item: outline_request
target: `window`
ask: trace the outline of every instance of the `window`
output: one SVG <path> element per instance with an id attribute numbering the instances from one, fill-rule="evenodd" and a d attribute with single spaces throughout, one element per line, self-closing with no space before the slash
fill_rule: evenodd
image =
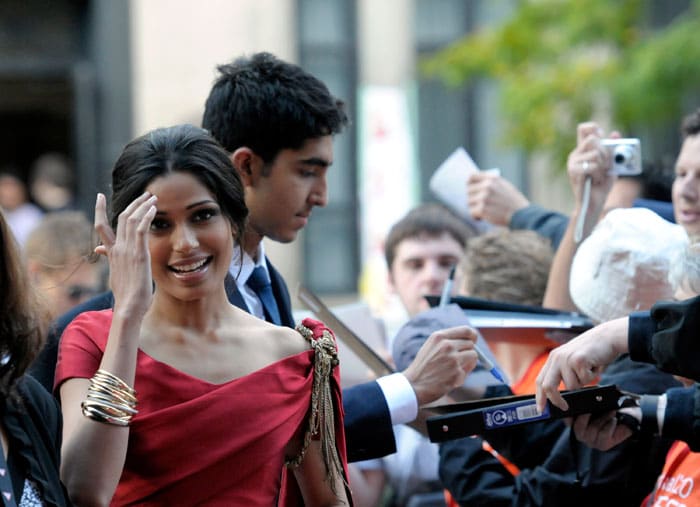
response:
<path id="1" fill-rule="evenodd" d="M 345 102 L 351 123 L 347 129 L 334 139 L 334 163 L 328 173 L 329 204 L 325 207 L 314 210 L 313 219 L 308 223 L 304 237 L 304 268 L 303 279 L 313 291 L 324 294 L 356 293 L 359 267 L 358 262 L 357 203 L 356 188 L 355 131 L 353 125 L 356 117 L 355 92 L 357 79 L 355 39 L 356 27 L 355 4 L 344 0 L 298 0 L 299 46 L 299 62 L 302 67 L 324 81 L 331 92 Z"/>

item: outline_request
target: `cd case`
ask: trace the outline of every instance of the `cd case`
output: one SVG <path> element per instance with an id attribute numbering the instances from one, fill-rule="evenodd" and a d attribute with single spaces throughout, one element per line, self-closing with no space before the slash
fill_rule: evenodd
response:
<path id="1" fill-rule="evenodd" d="M 505 429 L 513 426 L 569 417 L 590 413 L 601 413 L 618 409 L 628 396 L 613 385 L 587 387 L 575 390 L 563 391 L 562 395 L 570 407 L 565 412 L 548 402 L 542 414 L 537 412 L 534 395 L 525 395 L 483 399 L 471 402 L 453 404 L 431 407 L 430 411 L 440 413 L 426 420 L 428 435 L 431 441 L 436 443 L 469 436 L 482 434 L 487 431 Z"/>

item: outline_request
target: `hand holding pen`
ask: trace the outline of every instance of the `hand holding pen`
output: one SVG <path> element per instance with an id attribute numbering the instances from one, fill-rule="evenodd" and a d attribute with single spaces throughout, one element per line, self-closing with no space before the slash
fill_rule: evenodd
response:
<path id="1" fill-rule="evenodd" d="M 491 374 L 491 375 L 502 383 L 507 384 L 507 383 L 503 374 L 477 345 L 473 346 L 477 354 L 479 360 L 482 364 Z M 443 308 L 449 304 L 451 296 L 452 287 L 454 282 L 454 278 L 456 267 L 453 266 L 445 283 L 441 295 L 439 303 L 439 308 Z"/>

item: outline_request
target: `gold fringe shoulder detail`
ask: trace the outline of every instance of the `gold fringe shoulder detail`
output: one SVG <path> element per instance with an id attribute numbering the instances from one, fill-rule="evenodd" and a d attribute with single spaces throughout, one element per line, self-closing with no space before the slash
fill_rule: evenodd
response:
<path id="1" fill-rule="evenodd" d="M 314 338 L 312 330 L 301 324 L 297 324 L 296 329 L 310 344 L 314 352 L 314 371 L 309 424 L 304 436 L 302 448 L 298 456 L 293 459 L 287 460 L 287 467 L 298 467 L 301 463 L 311 440 L 316 434 L 320 436 L 322 453 L 327 472 L 332 484 L 338 476 L 342 477 L 344 483 L 344 469 L 337 452 L 335 436 L 335 412 L 331 387 L 331 377 L 334 369 L 339 363 L 335 340 L 331 332 L 325 329 L 320 337 Z"/>

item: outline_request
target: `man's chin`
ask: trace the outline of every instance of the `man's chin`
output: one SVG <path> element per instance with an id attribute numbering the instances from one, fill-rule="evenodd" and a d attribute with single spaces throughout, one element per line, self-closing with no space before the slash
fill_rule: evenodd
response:
<path id="1" fill-rule="evenodd" d="M 431 308 L 429 304 L 425 301 L 424 300 L 414 305 L 413 310 L 408 312 L 411 318 L 421 313 L 430 309 Z"/>
<path id="2" fill-rule="evenodd" d="M 283 231 L 285 232 L 276 233 L 273 235 L 268 235 L 267 237 L 272 240 L 276 242 L 282 243 L 284 244 L 293 242 L 296 238 L 298 234 L 298 231 Z"/>

